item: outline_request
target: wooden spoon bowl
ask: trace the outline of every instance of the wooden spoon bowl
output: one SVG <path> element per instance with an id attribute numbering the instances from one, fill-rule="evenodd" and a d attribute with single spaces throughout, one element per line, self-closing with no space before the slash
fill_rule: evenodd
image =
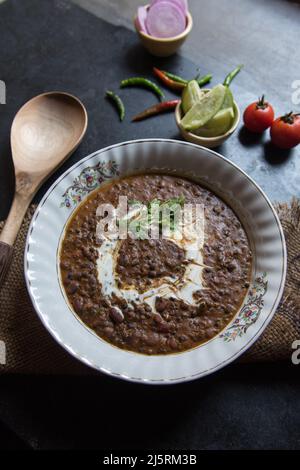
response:
<path id="1" fill-rule="evenodd" d="M 40 95 L 27 102 L 18 112 L 14 119 L 11 130 L 11 142 L 12 154 L 15 170 L 15 193 L 11 209 L 5 225 L 0 236 L 0 286 L 3 281 L 11 261 L 13 250 L 13 245 L 25 213 L 34 195 L 42 184 L 74 151 L 82 140 L 87 128 L 88 119 L 85 107 L 77 98 L 67 93 L 57 92 L 48 92 Z"/>

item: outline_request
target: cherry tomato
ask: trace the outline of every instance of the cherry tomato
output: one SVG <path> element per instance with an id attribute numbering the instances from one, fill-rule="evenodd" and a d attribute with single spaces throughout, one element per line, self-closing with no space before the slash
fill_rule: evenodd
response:
<path id="1" fill-rule="evenodd" d="M 245 127 L 249 130 L 256 133 L 260 133 L 270 127 L 274 119 L 274 111 L 272 106 L 264 100 L 264 94 L 258 101 L 251 104 L 245 109 L 243 117 L 244 121 Z"/>
<path id="2" fill-rule="evenodd" d="M 300 143 L 300 114 L 289 113 L 276 119 L 273 123 L 270 131 L 271 139 L 274 144 L 280 148 L 284 149 L 288 149 L 292 148 L 296 146 Z"/>

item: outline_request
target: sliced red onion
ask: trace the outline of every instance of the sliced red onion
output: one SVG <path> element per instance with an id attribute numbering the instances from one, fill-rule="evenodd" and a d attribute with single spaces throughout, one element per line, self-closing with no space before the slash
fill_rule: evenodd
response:
<path id="1" fill-rule="evenodd" d="M 176 5 L 168 0 L 161 0 L 152 5 L 149 9 L 146 20 L 146 26 L 148 31 L 151 36 L 159 38 L 168 38 L 176 36 L 180 34 L 185 30 L 186 24 L 186 17 L 181 8 Z"/>
<path id="2" fill-rule="evenodd" d="M 148 12 L 146 7 L 144 6 L 140 6 L 142 7 L 138 7 L 137 11 L 137 15 L 136 20 L 138 29 L 143 32 L 147 34 L 148 34 L 147 28 L 146 25 L 146 20 Z"/>
<path id="3" fill-rule="evenodd" d="M 157 3 L 159 3 L 163 1 L 168 1 L 169 3 L 173 3 L 177 5 L 183 12 L 186 16 L 188 12 L 188 1 L 186 0 L 152 0 L 150 3 L 150 7 Z"/>

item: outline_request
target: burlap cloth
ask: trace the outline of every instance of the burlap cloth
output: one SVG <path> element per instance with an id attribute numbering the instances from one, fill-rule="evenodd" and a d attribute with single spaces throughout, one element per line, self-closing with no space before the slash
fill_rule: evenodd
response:
<path id="1" fill-rule="evenodd" d="M 65 374 L 82 374 L 93 373 L 92 370 L 72 357 L 60 346 L 53 339 L 43 326 L 33 308 L 26 289 L 23 271 L 23 262 L 24 244 L 29 224 L 35 208 L 31 207 L 26 216 L 15 245 L 15 251 L 12 266 L 0 293 L 0 340 L 5 342 L 6 350 L 6 365 L 0 365 L 0 372 L 4 373 Z M 275 361 L 290 358 L 292 353 L 292 344 L 295 339 L 300 339 L 300 296 L 299 292 L 300 274 L 300 201 L 294 200 L 289 204 L 281 204 L 276 206 L 285 234 L 288 251 L 288 271 L 285 289 L 280 306 L 271 322 L 263 334 L 247 353 L 242 356 L 242 361 Z"/>

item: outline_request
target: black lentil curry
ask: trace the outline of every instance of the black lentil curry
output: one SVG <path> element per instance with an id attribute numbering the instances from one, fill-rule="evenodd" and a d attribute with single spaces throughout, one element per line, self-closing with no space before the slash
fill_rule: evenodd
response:
<path id="1" fill-rule="evenodd" d="M 251 271 L 251 252 L 246 234 L 237 216 L 224 202 L 210 191 L 191 181 L 179 177 L 157 174 L 147 174 L 124 178 L 103 186 L 94 192 L 76 209 L 67 226 L 61 248 L 60 257 L 61 279 L 69 302 L 80 319 L 100 337 L 118 347 L 144 354 L 166 354 L 188 350 L 214 337 L 231 321 L 241 305 L 247 292 Z M 204 204 L 205 216 L 205 237 L 202 251 L 204 268 L 202 272 L 203 288 L 195 293 L 196 303 L 192 305 L 172 297 L 168 298 L 156 296 L 154 309 L 145 302 L 129 302 L 115 295 L 110 298 L 105 295 L 98 279 L 98 270 L 97 265 L 98 249 L 101 244 L 96 236 L 97 217 L 95 212 L 100 203 L 110 203 L 116 207 L 120 195 L 146 203 L 156 198 L 162 201 L 178 197 L 184 197 L 186 203 Z M 186 262 L 184 250 L 168 240 L 135 240 L 129 238 L 121 242 L 116 262 L 115 273 L 118 285 L 131 284 L 140 292 L 149 289 L 153 281 L 166 276 L 181 277 L 186 269 Z"/>

